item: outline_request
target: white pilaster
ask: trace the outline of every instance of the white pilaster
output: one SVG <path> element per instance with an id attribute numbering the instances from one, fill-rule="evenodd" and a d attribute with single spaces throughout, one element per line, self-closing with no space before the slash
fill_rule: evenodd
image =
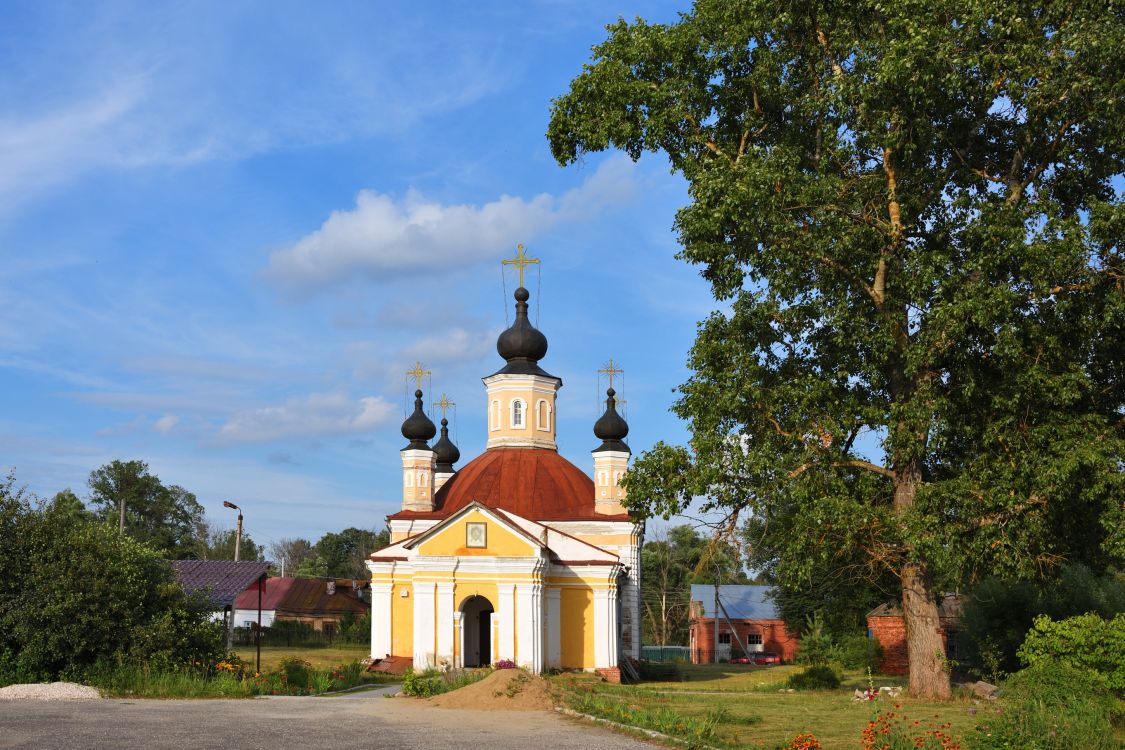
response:
<path id="1" fill-rule="evenodd" d="M 547 588 L 546 593 L 546 641 L 547 667 L 552 668 L 561 668 L 561 588 Z"/>
<path id="2" fill-rule="evenodd" d="M 503 659 L 516 660 L 515 645 L 516 600 L 514 583 L 497 583 L 498 600 L 495 616 L 497 623 L 498 638 L 497 653 L 493 655 L 493 662 Z"/>
<path id="3" fill-rule="evenodd" d="M 516 585 L 516 591 L 518 618 L 518 664 L 536 674 L 542 671 L 543 663 L 542 632 L 543 628 L 542 607 L 542 593 L 543 587 L 541 583 L 520 584 Z"/>
<path id="4" fill-rule="evenodd" d="M 615 667 L 618 663 L 618 643 L 619 639 L 617 617 L 616 586 L 608 588 L 594 588 L 594 625 L 595 647 L 595 668 Z"/>
<path id="5" fill-rule="evenodd" d="M 372 602 L 371 607 L 371 658 L 376 659 L 381 659 L 391 654 L 392 634 L 392 622 L 393 584 L 387 583 L 372 583 L 371 588 Z"/>
<path id="6" fill-rule="evenodd" d="M 436 621 L 437 625 L 435 662 L 447 662 L 452 666 L 454 657 L 453 640 L 454 586 L 453 582 L 438 582 L 436 586 Z"/>
<path id="7" fill-rule="evenodd" d="M 457 611 L 453 611 L 453 636 L 455 655 L 453 666 L 461 669 L 464 665 L 464 645 L 462 617 L 463 612 Z"/>
<path id="8" fill-rule="evenodd" d="M 434 618 L 435 612 L 435 582 L 420 582 L 413 585 L 414 606 L 414 643 L 413 666 L 419 671 L 436 665 L 434 650 L 435 640 Z"/>

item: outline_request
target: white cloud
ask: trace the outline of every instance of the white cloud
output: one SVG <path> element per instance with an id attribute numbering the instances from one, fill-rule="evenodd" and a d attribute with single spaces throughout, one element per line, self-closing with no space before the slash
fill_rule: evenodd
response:
<path id="1" fill-rule="evenodd" d="M 478 360 L 494 349 L 499 330 L 485 331 L 472 331 L 457 327 L 442 335 L 429 336 L 418 340 L 403 350 L 403 355 L 409 359 L 415 359 L 430 363 L 453 363 Z"/>
<path id="2" fill-rule="evenodd" d="M 166 414 L 153 422 L 152 429 L 163 434 L 167 434 L 169 432 L 179 424 L 180 420 L 178 416 L 171 414 Z"/>
<path id="3" fill-rule="evenodd" d="M 333 212 L 321 227 L 292 245 L 273 254 L 265 275 L 283 285 L 305 289 L 321 287 L 359 275 L 376 280 L 415 273 L 432 275 L 436 269 L 461 267 L 495 256 L 498 250 L 531 240 L 556 223 L 582 220 L 630 197 L 635 188 L 631 162 L 623 156 L 605 160 L 582 185 L 558 197 L 543 193 L 529 199 L 505 195 L 484 205 L 447 205 L 426 200 L 418 191 L 411 191 L 401 200 L 369 190 L 359 192 L 354 209 Z"/>
<path id="4" fill-rule="evenodd" d="M 349 434 L 370 430 L 386 422 L 396 409 L 382 397 L 363 397 L 355 401 L 341 393 L 324 393 L 292 398 L 280 405 L 242 411 L 233 415 L 219 430 L 218 439 L 227 442 L 261 442 L 295 436 Z"/>

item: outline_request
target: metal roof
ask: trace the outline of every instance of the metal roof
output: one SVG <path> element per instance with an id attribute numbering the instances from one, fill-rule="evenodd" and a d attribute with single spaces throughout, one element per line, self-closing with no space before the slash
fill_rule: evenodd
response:
<path id="1" fill-rule="evenodd" d="M 781 619 L 770 595 L 773 587 L 762 585 L 722 585 L 718 587 L 720 601 L 730 619 L 766 620 Z M 692 602 L 702 603 L 701 616 L 705 618 L 713 618 L 715 586 L 711 585 L 696 585 L 691 586 L 690 598 Z M 720 610 L 720 617 L 724 613 Z"/>
<path id="2" fill-rule="evenodd" d="M 177 578 L 187 593 L 192 594 L 198 591 L 206 591 L 215 604 L 222 607 L 232 606 L 236 596 L 268 572 L 269 562 L 252 561 L 201 560 L 176 560 L 171 563 Z"/>

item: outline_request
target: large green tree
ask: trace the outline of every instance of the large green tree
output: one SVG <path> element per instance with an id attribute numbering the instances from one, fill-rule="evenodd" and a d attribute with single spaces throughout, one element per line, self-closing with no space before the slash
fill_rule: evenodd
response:
<path id="1" fill-rule="evenodd" d="M 204 510 L 192 493 L 177 485 L 165 486 L 158 477 L 150 473 L 147 463 L 139 460 L 125 461 L 115 460 L 91 472 L 88 483 L 91 493 L 90 499 L 101 519 L 119 525 L 122 503 L 124 507 L 124 524 L 126 533 L 136 539 L 148 544 L 172 558 L 195 557 L 201 553 L 200 545 L 205 542 Z"/>
<path id="2" fill-rule="evenodd" d="M 369 575 L 364 562 L 369 554 L 389 543 L 389 532 L 385 529 L 381 531 L 367 530 L 351 527 L 338 532 L 328 532 L 314 545 L 312 556 L 320 560 L 315 564 L 310 563 L 301 567 L 301 570 L 318 570 L 320 565 L 324 564 L 325 576 L 332 577 L 364 578 Z"/>
<path id="3" fill-rule="evenodd" d="M 662 152 L 687 182 L 691 202 L 675 217 L 685 260 L 698 265 L 724 307 L 700 325 L 677 413 L 691 423 L 691 449 L 660 445 L 640 458 L 628 480 L 632 510 L 669 515 L 704 493 L 707 505 L 751 513 L 764 527 L 758 541 L 779 556 L 778 575 L 798 583 L 821 561 L 860 550 L 872 578 L 888 570 L 900 580 L 913 693 L 926 696 L 950 694 L 937 620 L 937 593 L 986 570 L 1018 576 L 1041 574 L 1069 558 L 1100 566 L 1121 553 L 1125 312 L 1124 211 L 1112 183 L 1122 172 L 1125 30 L 1120 3 L 1103 0 L 829 1 L 701 0 L 674 25 L 618 21 L 565 95 L 555 101 L 548 136 L 560 164 L 615 146 L 637 159 L 645 151 Z"/>

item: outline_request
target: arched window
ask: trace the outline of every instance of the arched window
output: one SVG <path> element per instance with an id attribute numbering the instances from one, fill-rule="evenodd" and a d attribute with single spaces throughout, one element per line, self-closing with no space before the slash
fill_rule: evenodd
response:
<path id="1" fill-rule="evenodd" d="M 408 471 L 404 473 L 404 483 L 406 487 L 413 487 L 413 473 Z"/>
<path id="2" fill-rule="evenodd" d="M 513 428 L 523 428 L 525 425 L 525 416 L 524 412 L 525 408 L 524 403 L 521 399 L 513 399 L 511 406 L 511 423 Z"/>
<path id="3" fill-rule="evenodd" d="M 540 399 L 536 405 L 536 413 L 537 429 L 543 431 L 550 431 L 550 415 L 548 402 L 544 399 Z"/>
<path id="4" fill-rule="evenodd" d="M 492 401 L 491 418 L 491 430 L 499 430 L 501 426 L 500 411 L 501 406 L 499 400 Z"/>
<path id="5" fill-rule="evenodd" d="M 426 473 L 420 473 L 418 479 L 418 487 L 425 487 L 427 483 Z"/>

